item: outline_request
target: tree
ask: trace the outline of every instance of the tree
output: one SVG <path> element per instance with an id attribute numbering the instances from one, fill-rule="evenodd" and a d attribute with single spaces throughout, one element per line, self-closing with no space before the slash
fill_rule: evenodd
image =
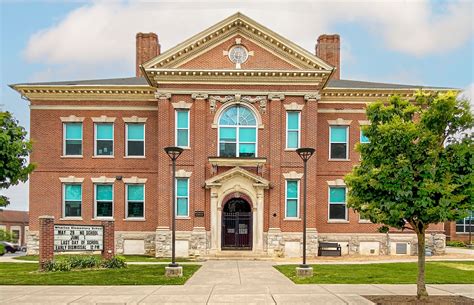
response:
<path id="1" fill-rule="evenodd" d="M 361 161 L 345 179 L 348 189 L 348 206 L 375 223 L 400 229 L 410 229 L 416 233 L 418 244 L 417 250 L 418 254 L 417 298 L 421 299 L 428 296 L 425 284 L 425 233 L 430 224 L 456 220 L 465 216 L 474 206 L 474 155 L 473 138 L 469 131 L 473 126 L 473 119 L 468 100 L 456 100 L 456 94 L 451 92 L 444 94 L 433 94 L 418 92 L 414 101 L 404 100 L 397 96 L 391 97 L 386 103 L 378 102 L 368 105 L 366 113 L 371 124 L 362 128 L 370 143 L 358 144 L 356 148 L 361 154 Z"/>
<path id="2" fill-rule="evenodd" d="M 26 139 L 27 133 L 24 128 L 19 125 L 17 120 L 15 120 L 9 112 L 0 112 L 0 189 L 6 189 L 13 185 L 17 185 L 18 183 L 27 181 L 29 174 L 34 170 L 35 166 L 32 164 L 28 164 L 27 158 L 31 150 L 32 146 L 30 141 Z M 0 195 L 0 206 L 5 206 L 9 204 L 9 200 L 5 195 Z"/>

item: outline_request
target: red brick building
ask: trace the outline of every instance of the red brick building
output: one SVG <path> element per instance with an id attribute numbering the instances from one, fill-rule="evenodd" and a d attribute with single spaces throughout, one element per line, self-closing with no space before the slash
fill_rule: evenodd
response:
<path id="1" fill-rule="evenodd" d="M 420 86 L 340 80 L 340 39 L 338 35 L 323 35 L 318 38 L 314 55 L 242 14 L 238 13 L 162 53 L 156 33 L 136 34 L 136 77 L 130 78 L 19 84 L 11 86 L 30 101 L 31 117 L 31 136 L 35 145 L 30 159 L 39 165 L 30 180 L 31 252 L 37 239 L 39 215 L 53 215 L 59 224 L 99 224 L 102 219 L 115 219 L 116 251 L 128 253 L 152 253 L 162 257 L 170 254 L 171 198 L 171 162 L 162 148 L 175 145 L 185 148 L 177 163 L 176 179 L 177 219 L 177 255 L 222 255 L 227 250 L 241 250 L 257 256 L 297 256 L 301 255 L 302 227 L 302 187 L 303 163 L 295 151 L 297 147 L 313 147 L 317 151 L 308 163 L 308 252 L 316 256 L 318 241 L 335 241 L 341 243 L 343 254 L 411 254 L 417 249 L 415 235 L 397 232 L 377 233 L 378 226 L 360 218 L 358 214 L 346 207 L 346 191 L 343 178 L 360 159 L 353 145 L 365 140 L 360 127 L 366 123 L 365 104 L 397 94 L 409 99 Z M 444 250 L 444 225 L 432 226 L 428 241 L 439 253 Z M 426 90 L 447 91 L 443 88 L 421 88 Z"/>
<path id="2" fill-rule="evenodd" d="M 27 211 L 20 211 L 12 210 L 0 209 L 0 229 L 4 230 L 8 232 L 12 235 L 12 243 L 22 246 L 26 245 L 26 237 L 28 233 L 29 227 L 29 217 Z"/>

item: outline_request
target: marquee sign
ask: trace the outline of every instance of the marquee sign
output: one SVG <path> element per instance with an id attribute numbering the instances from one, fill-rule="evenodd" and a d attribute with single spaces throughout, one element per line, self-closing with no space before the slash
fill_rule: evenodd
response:
<path id="1" fill-rule="evenodd" d="M 102 226 L 65 225 L 54 225 L 54 252 L 75 251 L 103 251 L 103 232 L 104 230 Z"/>

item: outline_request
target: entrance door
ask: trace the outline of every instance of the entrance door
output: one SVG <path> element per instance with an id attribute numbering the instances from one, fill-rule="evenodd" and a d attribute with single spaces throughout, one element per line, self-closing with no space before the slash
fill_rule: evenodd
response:
<path id="1" fill-rule="evenodd" d="M 252 214 L 250 204 L 245 199 L 239 198 L 231 198 L 225 205 L 223 210 L 222 225 L 222 250 L 252 250 Z"/>

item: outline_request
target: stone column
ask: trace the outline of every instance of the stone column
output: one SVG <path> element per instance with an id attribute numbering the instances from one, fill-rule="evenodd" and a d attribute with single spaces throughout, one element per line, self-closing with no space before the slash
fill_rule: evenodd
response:
<path id="1" fill-rule="evenodd" d="M 254 234 L 254 235 L 256 239 L 256 243 L 255 241 L 256 249 L 255 247 L 256 252 L 263 252 L 264 250 L 263 244 L 264 212 L 264 189 L 261 187 L 257 187 L 257 203 L 256 201 L 257 209 L 257 214 L 256 223 L 256 230 Z"/>
<path id="2" fill-rule="evenodd" d="M 39 217 L 39 266 L 40 270 L 44 271 L 47 264 L 54 259 L 54 217 L 45 215 Z"/>
<path id="3" fill-rule="evenodd" d="M 211 188 L 211 200 L 210 204 L 211 214 L 211 222 L 210 220 L 211 228 L 211 250 L 213 251 L 217 251 L 219 250 L 218 245 L 218 230 L 220 226 L 218 222 L 217 208 L 218 202 L 218 196 L 217 191 L 215 188 Z"/>
<path id="4" fill-rule="evenodd" d="M 114 221 L 112 220 L 107 220 L 100 222 L 103 227 L 103 244 L 102 257 L 105 259 L 110 259 L 114 257 L 115 253 L 115 238 Z"/>

